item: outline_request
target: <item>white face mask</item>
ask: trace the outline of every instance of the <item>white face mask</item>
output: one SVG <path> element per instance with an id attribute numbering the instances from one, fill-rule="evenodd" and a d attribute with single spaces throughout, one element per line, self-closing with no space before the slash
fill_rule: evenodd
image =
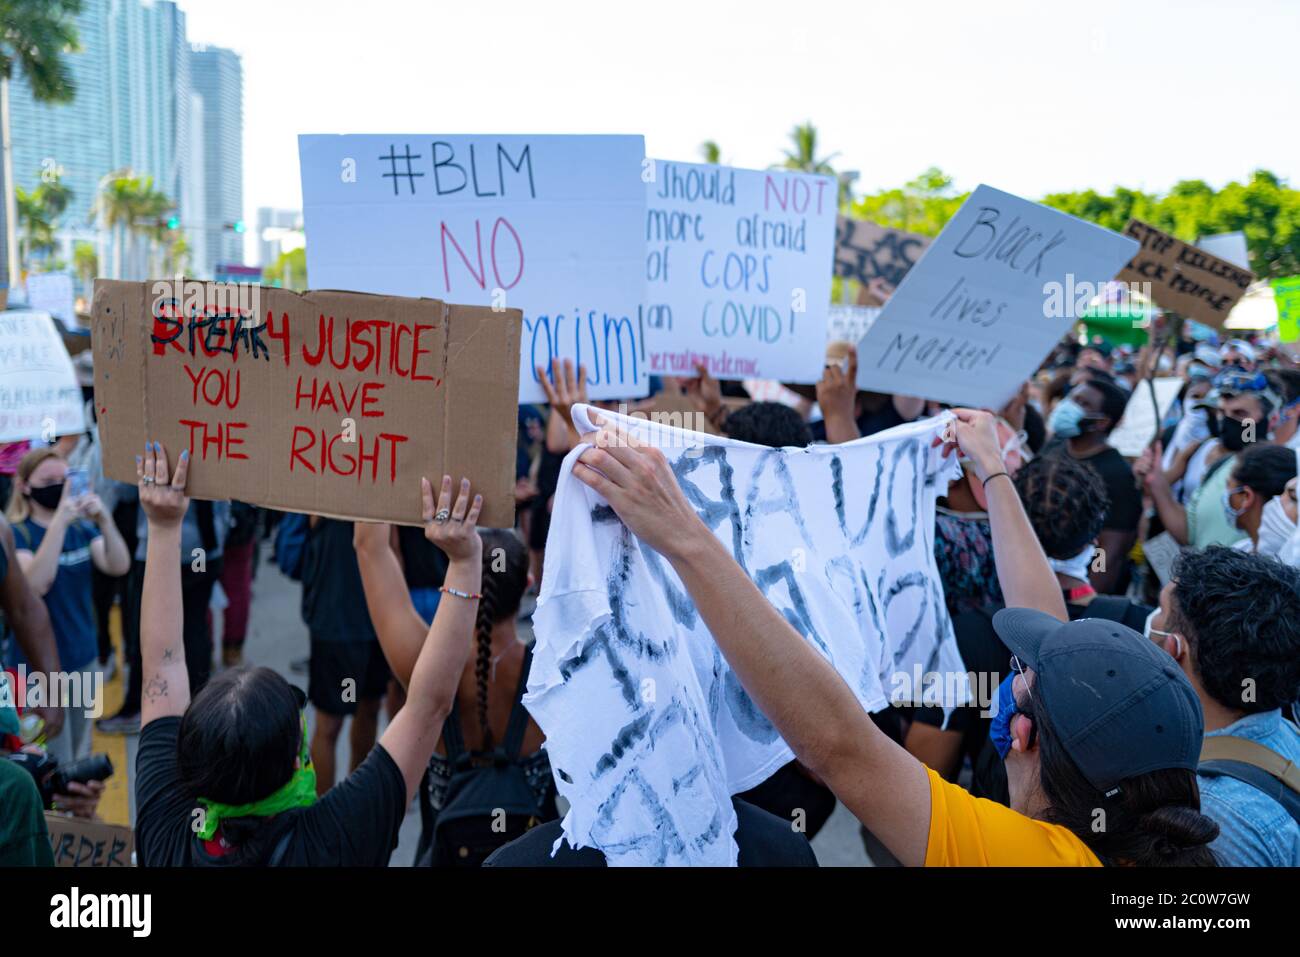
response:
<path id="1" fill-rule="evenodd" d="M 1257 552 L 1265 556 L 1278 556 L 1297 531 L 1297 525 L 1288 517 L 1282 504 L 1280 496 L 1275 496 L 1268 501 L 1262 510 L 1258 536 Z"/>

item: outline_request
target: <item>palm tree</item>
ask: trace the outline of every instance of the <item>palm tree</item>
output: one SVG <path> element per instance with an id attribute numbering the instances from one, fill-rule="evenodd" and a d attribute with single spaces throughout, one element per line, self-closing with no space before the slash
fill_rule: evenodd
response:
<path id="1" fill-rule="evenodd" d="M 706 163 L 715 165 L 721 163 L 721 153 L 719 144 L 711 139 L 701 143 L 700 150 L 701 155 Z"/>
<path id="2" fill-rule="evenodd" d="M 30 193 L 20 188 L 15 188 L 17 217 L 22 234 L 19 245 L 19 268 L 31 268 L 30 257 L 51 252 L 56 248 L 57 242 L 55 234 L 59 217 L 65 212 L 70 203 L 72 194 L 70 189 L 61 183 L 57 175 L 51 179 L 43 182 Z"/>
<path id="3" fill-rule="evenodd" d="M 98 256 L 93 243 L 83 241 L 74 243 L 73 250 L 73 265 L 75 273 L 80 283 L 83 295 L 90 297 L 94 278 L 99 272 Z"/>
<path id="4" fill-rule="evenodd" d="M 65 103 L 74 99 L 75 87 L 65 55 L 80 48 L 74 17 L 82 10 L 82 0 L 0 0 L 0 144 L 3 154 L 0 172 L 4 219 L 4 254 L 0 259 L 4 272 L 2 279 L 6 287 L 14 281 L 18 268 L 16 241 L 17 206 L 13 185 L 9 88 L 16 67 L 26 79 L 36 100 L 45 103 Z"/>
<path id="5" fill-rule="evenodd" d="M 782 168 L 835 177 L 835 172 L 830 162 L 837 157 L 838 153 L 819 159 L 816 154 L 817 140 L 817 132 L 810 120 L 794 127 L 790 134 L 793 149 L 785 151 L 785 160 L 780 164 Z"/>
<path id="6" fill-rule="evenodd" d="M 154 188 L 152 177 L 138 175 L 125 167 L 108 174 L 101 180 L 94 208 L 94 215 L 102 227 L 114 233 L 113 277 L 122 278 L 122 248 L 128 245 L 127 270 L 137 278 L 145 278 L 154 264 L 150 261 L 154 244 L 166 240 L 168 216 L 174 208 L 174 203 L 163 193 Z M 142 238 L 147 242 L 142 257 L 139 242 Z"/>

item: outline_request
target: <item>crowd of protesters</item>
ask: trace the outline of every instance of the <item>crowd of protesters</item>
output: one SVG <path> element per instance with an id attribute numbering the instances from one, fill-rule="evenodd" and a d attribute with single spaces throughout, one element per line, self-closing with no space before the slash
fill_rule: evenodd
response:
<path id="1" fill-rule="evenodd" d="M 845 442 L 951 410 L 946 449 L 962 466 L 940 500 L 933 537 L 936 565 L 964 665 L 997 688 L 996 708 L 974 702 L 948 713 L 920 702 L 869 715 L 833 669 L 764 598 L 687 503 L 662 455 L 607 422 L 599 433 L 579 438 L 569 411 L 586 398 L 584 369 L 562 361 L 538 372 L 549 402 L 519 409 L 515 529 L 478 530 L 479 497 L 466 479 L 430 475 L 423 484 L 424 530 L 291 515 L 187 498 L 188 452 L 149 441 L 139 452 L 136 485 L 103 479 L 95 433 L 0 449 L 7 522 L 0 525 L 0 600 L 10 674 L 77 673 L 86 689 L 124 669 L 124 703 L 97 730 L 140 737 L 132 770 L 139 865 L 387 865 L 411 802 L 419 806 L 420 836 L 413 863 L 428 866 L 603 865 L 600 852 L 560 844 L 558 797 L 541 730 L 521 703 L 532 657 L 521 625 L 546 573 L 550 510 L 563 459 L 581 445 L 572 475 L 600 493 L 626 525 L 672 565 L 745 690 L 781 733 L 797 758 L 735 801 L 741 865 L 816 863 L 808 843 L 840 802 L 856 817 L 875 863 L 982 865 L 1300 865 L 1300 534 L 1297 530 L 1300 368 L 1284 349 L 1186 324 L 1173 335 L 1159 325 L 1141 349 L 1072 335 L 1001 410 L 948 409 L 921 399 L 859 390 L 854 348 L 836 342 L 816 388 L 747 384 L 716 381 L 702 365 L 694 378 L 653 383 L 693 407 L 702 426 L 739 440 L 779 448 Z M 42 792 L 28 756 L 68 766 L 92 751 L 87 702 L 0 703 L 0 863 L 49 863 L 43 811 L 96 816 L 103 781 L 70 782 L 65 793 Z M 273 540 L 278 570 L 302 583 L 302 617 L 310 649 L 305 693 L 276 671 L 246 660 L 253 582 Z M 1153 376 L 1181 381 L 1143 454 L 1127 457 L 1109 441 L 1131 402 L 1156 402 Z M 346 724 L 351 764 L 336 769 L 334 755 Z M 220 655 L 214 648 L 214 607 L 222 619 Z M 1163 542 L 1179 552 L 1171 565 L 1158 559 Z"/>

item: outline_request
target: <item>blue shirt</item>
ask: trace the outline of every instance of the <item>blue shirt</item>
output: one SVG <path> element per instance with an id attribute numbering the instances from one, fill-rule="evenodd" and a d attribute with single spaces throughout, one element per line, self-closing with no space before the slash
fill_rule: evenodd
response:
<path id="1" fill-rule="evenodd" d="M 69 672 L 84 669 L 96 657 L 98 648 L 96 619 L 93 601 L 91 542 L 102 534 L 96 526 L 84 520 L 78 520 L 69 525 L 65 534 L 55 579 L 44 597 L 55 636 L 62 670 Z M 48 532 L 30 518 L 14 525 L 16 547 L 35 553 Z M 22 662 L 21 652 L 15 647 L 17 661 Z"/>
<path id="2" fill-rule="evenodd" d="M 1253 786 L 1224 775 L 1199 775 L 1202 811 L 1220 824 L 1220 836 L 1210 845 L 1222 866 L 1300 866 L 1300 827 L 1280 804 Z M 1206 737 L 1229 735 L 1254 741 L 1295 762 L 1300 763 L 1300 729 L 1283 717 L 1279 709 L 1245 716 L 1226 728 L 1207 733 Z"/>

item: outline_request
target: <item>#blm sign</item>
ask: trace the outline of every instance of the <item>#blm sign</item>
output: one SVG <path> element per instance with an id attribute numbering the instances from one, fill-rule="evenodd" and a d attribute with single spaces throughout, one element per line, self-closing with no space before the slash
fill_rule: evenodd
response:
<path id="1" fill-rule="evenodd" d="M 869 221 L 840 216 L 837 220 L 834 271 L 835 276 L 865 284 L 874 279 L 880 278 L 896 287 L 932 241 L 930 237 L 881 226 Z"/>
<path id="2" fill-rule="evenodd" d="M 0 313 L 0 443 L 36 439 L 51 443 L 56 436 L 84 432 L 85 423 L 82 393 L 66 348 L 50 314 L 45 312 L 16 311 Z"/>
<path id="3" fill-rule="evenodd" d="M 134 845 L 132 829 L 95 820 L 89 820 L 46 811 L 45 818 L 55 866 L 60 867 L 131 867 Z"/>
<path id="4" fill-rule="evenodd" d="M 1247 269 L 1213 255 L 1139 220 L 1130 219 L 1124 234 L 1140 242 L 1140 249 L 1116 278 L 1123 282 L 1149 284 L 1151 297 L 1160 307 L 1221 329 L 1231 310 L 1254 280 L 1253 274 Z"/>
<path id="5" fill-rule="evenodd" d="M 299 293 L 273 288 L 188 281 L 126 282 L 95 281 L 93 335 L 96 402 L 106 476 L 136 483 L 135 459 L 149 439 L 163 442 L 172 460 L 186 447 L 191 455 L 189 494 L 202 499 L 235 499 L 272 508 L 352 519 L 420 524 L 422 513 L 420 478 L 467 477 L 484 497 L 481 525 L 507 527 L 513 523 L 517 374 L 521 313 L 415 299 L 330 291 Z"/>
<path id="6" fill-rule="evenodd" d="M 805 383 L 816 382 L 821 376 L 831 279 L 837 186 L 833 178 L 783 171 L 763 171 L 655 160 L 649 167 L 654 176 L 645 183 L 645 271 L 647 304 L 643 311 L 650 374 L 693 377 L 695 363 L 705 361 L 714 377 L 725 379 L 760 378 Z"/>
<path id="7" fill-rule="evenodd" d="M 974 191 L 899 286 L 859 344 L 858 388 L 918 396 L 946 403 L 1000 409 L 1070 327 L 1081 310 L 1138 248 L 1135 240 L 982 184 Z"/>
<path id="8" fill-rule="evenodd" d="M 591 399 L 641 397 L 648 392 L 639 315 L 644 299 L 644 140 L 639 136 L 303 135 L 299 139 L 309 279 L 312 285 L 404 296 L 428 296 L 451 301 L 523 310 L 518 402 L 545 401 L 534 368 L 549 368 L 552 358 L 569 358 L 585 366 Z"/>

